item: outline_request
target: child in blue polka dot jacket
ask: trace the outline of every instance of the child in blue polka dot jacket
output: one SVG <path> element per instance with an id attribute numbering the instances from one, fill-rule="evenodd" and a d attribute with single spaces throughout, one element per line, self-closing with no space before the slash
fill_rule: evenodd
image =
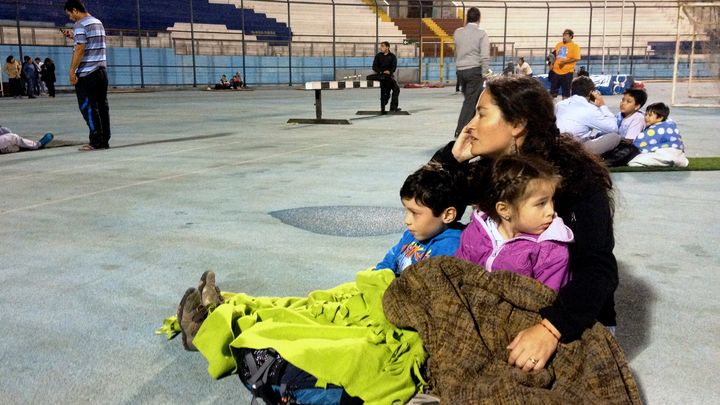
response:
<path id="1" fill-rule="evenodd" d="M 676 123 L 668 118 L 670 111 L 669 107 L 663 103 L 653 103 L 646 108 L 645 118 L 646 128 L 634 139 L 633 144 L 641 153 L 629 162 L 627 166 L 669 166 L 686 167 L 689 163 L 685 153 L 685 147 L 679 130 Z"/>

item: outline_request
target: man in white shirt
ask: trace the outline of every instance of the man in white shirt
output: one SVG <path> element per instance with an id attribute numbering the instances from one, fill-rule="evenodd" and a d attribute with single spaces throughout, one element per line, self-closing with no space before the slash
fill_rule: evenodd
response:
<path id="1" fill-rule="evenodd" d="M 572 81 L 571 88 L 572 96 L 557 103 L 556 108 L 557 126 L 561 132 L 570 134 L 583 144 L 588 151 L 600 155 L 615 148 L 620 143 L 621 137 L 618 132 L 618 125 L 615 116 L 605 104 L 603 97 L 595 88 L 594 82 L 588 77 L 578 77 Z"/>
<path id="2" fill-rule="evenodd" d="M 520 57 L 517 64 L 515 68 L 515 74 L 518 75 L 532 76 L 533 74 L 532 68 L 530 66 L 524 59 L 524 57 Z"/>

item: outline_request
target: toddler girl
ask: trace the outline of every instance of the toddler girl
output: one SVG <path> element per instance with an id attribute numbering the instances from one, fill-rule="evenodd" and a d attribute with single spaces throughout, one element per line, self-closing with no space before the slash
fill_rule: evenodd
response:
<path id="1" fill-rule="evenodd" d="M 461 235 L 461 242 L 456 257 L 481 265 L 488 271 L 504 270 L 513 271 L 534 278 L 556 291 L 567 282 L 569 257 L 567 244 L 573 241 L 573 233 L 554 212 L 553 196 L 560 179 L 551 166 L 544 162 L 529 157 L 513 155 L 500 158 L 493 167 L 490 187 L 473 212 L 471 222 Z"/>

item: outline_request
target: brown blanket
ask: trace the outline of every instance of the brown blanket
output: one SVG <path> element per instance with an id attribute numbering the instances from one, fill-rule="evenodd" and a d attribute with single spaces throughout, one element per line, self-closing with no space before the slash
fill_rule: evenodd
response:
<path id="1" fill-rule="evenodd" d="M 507 364 L 508 354 L 506 347 L 518 332 L 540 321 L 539 309 L 553 302 L 556 293 L 537 281 L 511 272 L 486 272 L 482 267 L 451 257 L 435 257 L 407 268 L 387 289 L 383 301 L 386 317 L 398 326 L 418 330 L 429 355 L 427 366 L 432 393 L 440 397 L 443 404 L 555 404 L 641 404 L 641 398 L 622 351 L 612 335 L 599 322 L 585 332 L 580 340 L 567 344 L 561 344 L 545 369 L 528 373 Z"/>

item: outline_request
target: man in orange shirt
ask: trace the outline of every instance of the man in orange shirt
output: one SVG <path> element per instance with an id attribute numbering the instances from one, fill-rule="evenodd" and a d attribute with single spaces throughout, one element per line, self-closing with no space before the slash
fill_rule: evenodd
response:
<path id="1" fill-rule="evenodd" d="M 552 68 L 553 74 L 551 78 L 551 87 L 550 92 L 553 99 L 558 95 L 558 91 L 561 87 L 563 99 L 569 98 L 571 94 L 571 85 L 575 68 L 576 62 L 580 61 L 580 46 L 573 42 L 574 32 L 570 29 L 566 29 L 563 33 L 563 40 L 555 45 L 556 58 Z"/>

